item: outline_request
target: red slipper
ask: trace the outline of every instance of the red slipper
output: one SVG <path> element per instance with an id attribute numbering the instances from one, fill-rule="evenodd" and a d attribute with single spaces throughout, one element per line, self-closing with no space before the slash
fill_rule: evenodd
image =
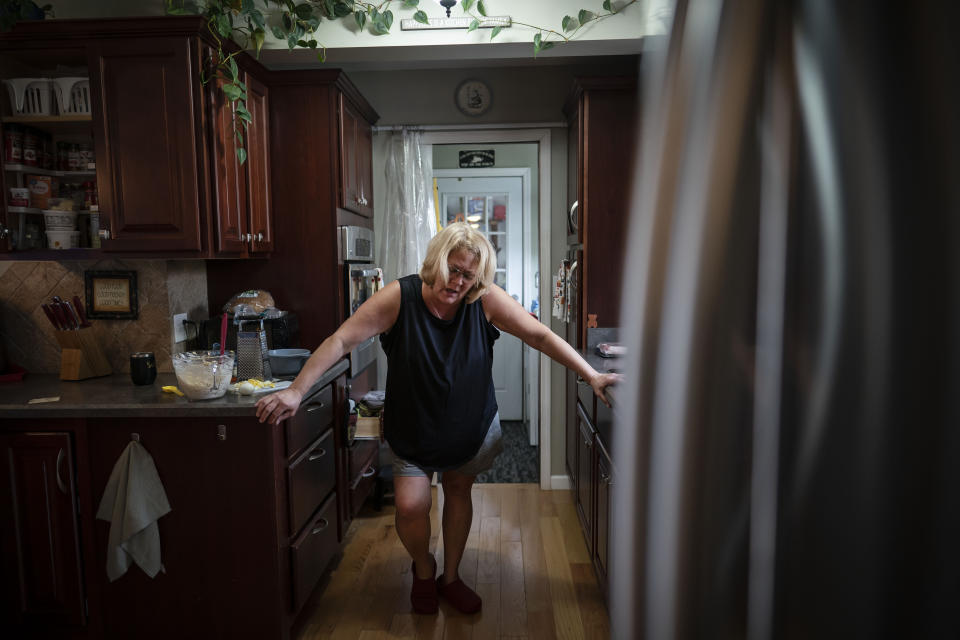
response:
<path id="1" fill-rule="evenodd" d="M 433 578 L 419 579 L 416 574 L 416 566 L 414 561 L 411 568 L 412 576 L 412 585 L 410 598 L 412 606 L 414 612 L 420 614 L 432 614 L 437 612 L 439 606 L 437 588 L 437 584 Z M 434 559 L 434 573 L 436 570 L 436 563 Z"/>
<path id="2" fill-rule="evenodd" d="M 480 611 L 482 606 L 482 601 L 480 597 L 459 578 L 448 584 L 442 584 L 442 575 L 437 578 L 436 584 L 437 592 L 443 597 L 459 612 L 465 614 L 471 614 Z"/>

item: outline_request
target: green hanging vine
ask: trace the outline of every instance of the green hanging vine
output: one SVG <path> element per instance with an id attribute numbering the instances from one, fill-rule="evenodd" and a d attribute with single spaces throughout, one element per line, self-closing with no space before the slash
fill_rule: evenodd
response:
<path id="1" fill-rule="evenodd" d="M 390 7 L 396 2 L 402 10 L 413 11 L 412 19 L 425 24 L 429 22 L 427 14 L 419 8 L 419 0 L 382 0 L 378 3 L 359 0 L 208 0 L 201 5 L 193 0 L 166 0 L 167 13 L 173 15 L 203 15 L 218 47 L 213 73 L 203 81 L 220 80 L 223 93 L 235 106 L 235 135 L 238 141 L 237 154 L 241 163 L 245 162 L 244 133 L 252 118 L 246 106 L 248 88 L 240 79 L 235 57 L 240 52 L 225 53 L 223 40 L 230 40 L 245 50 L 252 50 L 258 58 L 268 31 L 276 38 L 287 43 L 289 49 L 304 48 L 316 50 L 319 61 L 326 61 L 326 47 L 316 39 L 315 34 L 323 20 L 333 21 L 352 18 L 359 28 L 378 36 L 388 34 L 394 22 L 394 14 Z M 613 16 L 639 0 L 627 0 L 615 9 L 611 0 L 603 0 L 600 11 L 580 9 L 576 17 L 564 15 L 558 30 L 511 20 L 511 24 L 530 28 L 535 31 L 532 41 L 534 56 L 561 43 L 571 41 L 584 26 Z M 460 10 L 473 19 L 467 29 L 468 33 L 479 28 L 488 14 L 483 0 L 460 0 Z M 499 35 L 504 27 L 496 25 L 491 32 L 490 41 Z"/>

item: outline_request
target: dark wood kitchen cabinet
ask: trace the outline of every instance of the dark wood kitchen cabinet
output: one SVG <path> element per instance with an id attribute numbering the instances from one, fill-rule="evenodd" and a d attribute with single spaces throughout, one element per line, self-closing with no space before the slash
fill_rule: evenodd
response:
<path id="1" fill-rule="evenodd" d="M 3 619 L 15 628 L 44 627 L 82 627 L 86 622 L 85 597 L 82 581 L 83 570 L 77 509 L 77 493 L 74 452 L 70 432 L 11 432 L 0 434 L 0 474 L 6 480 L 0 501 L 0 521 L 5 522 L 2 533 L 3 559 Z"/>
<path id="2" fill-rule="evenodd" d="M 594 546 L 594 508 L 595 504 L 594 491 L 595 487 L 594 474 L 595 467 L 594 448 L 595 432 L 590 420 L 586 415 L 582 405 L 578 404 L 577 411 L 578 416 L 577 467 L 577 479 L 575 487 L 575 501 L 576 509 L 585 537 L 588 552 L 592 554 Z"/>
<path id="3" fill-rule="evenodd" d="M 580 350 L 586 346 L 587 326 L 614 327 L 619 323 L 621 280 L 610 275 L 622 272 L 625 253 L 624 245 L 633 179 L 632 168 L 639 120 L 635 78 L 631 77 L 599 77 L 595 78 L 578 78 L 564 108 L 568 123 L 568 188 L 567 219 L 568 245 L 577 249 L 577 268 L 574 273 L 576 294 L 572 320 L 568 325 L 567 341 Z"/>
<path id="4" fill-rule="evenodd" d="M 340 94 L 340 140 L 341 158 L 340 207 L 366 217 L 373 217 L 372 134 L 372 125 L 350 101 L 346 95 Z"/>
<path id="5" fill-rule="evenodd" d="M 249 94 L 248 108 L 253 119 L 246 136 L 248 163 L 241 165 L 236 161 L 232 106 L 213 85 L 202 82 L 211 75 L 211 53 L 216 46 L 203 17 L 165 17 L 109 20 L 62 20 L 18 23 L 12 31 L 0 35 L 0 55 L 9 55 L 18 63 L 20 74 L 55 75 L 59 67 L 82 68 L 89 78 L 90 112 L 87 130 L 94 143 L 102 241 L 99 250 L 83 249 L 93 259 L 102 253 L 192 258 L 249 257 L 269 253 L 273 246 L 269 148 L 269 108 L 265 69 L 244 52 L 236 57 Z M 56 117 L 39 119 L 31 125 L 61 132 L 65 126 Z M 6 210 L 7 227 L 21 226 L 17 215 Z M 22 243 L 13 257 L 31 258 Z M 19 71 L 4 70 L 4 77 L 14 77 Z"/>

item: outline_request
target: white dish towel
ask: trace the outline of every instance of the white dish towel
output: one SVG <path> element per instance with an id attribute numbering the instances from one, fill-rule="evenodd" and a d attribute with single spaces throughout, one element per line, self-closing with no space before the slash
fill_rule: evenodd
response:
<path id="1" fill-rule="evenodd" d="M 157 519 L 172 511 L 152 457 L 138 441 L 131 441 L 121 454 L 112 471 L 96 514 L 96 518 L 110 522 L 106 571 L 111 582 L 122 576 L 134 561 L 149 577 L 154 578 L 159 571 L 165 571 L 161 561 L 161 550 Z"/>

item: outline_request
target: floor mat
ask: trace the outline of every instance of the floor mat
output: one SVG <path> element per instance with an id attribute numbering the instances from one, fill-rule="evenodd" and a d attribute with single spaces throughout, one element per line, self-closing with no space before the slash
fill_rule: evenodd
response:
<path id="1" fill-rule="evenodd" d="M 529 444 L 529 438 L 526 423 L 519 421 L 501 421 L 504 449 L 498 457 L 490 470 L 477 475 L 476 483 L 523 483 L 538 482 L 539 478 L 537 454 L 538 448 Z"/>

